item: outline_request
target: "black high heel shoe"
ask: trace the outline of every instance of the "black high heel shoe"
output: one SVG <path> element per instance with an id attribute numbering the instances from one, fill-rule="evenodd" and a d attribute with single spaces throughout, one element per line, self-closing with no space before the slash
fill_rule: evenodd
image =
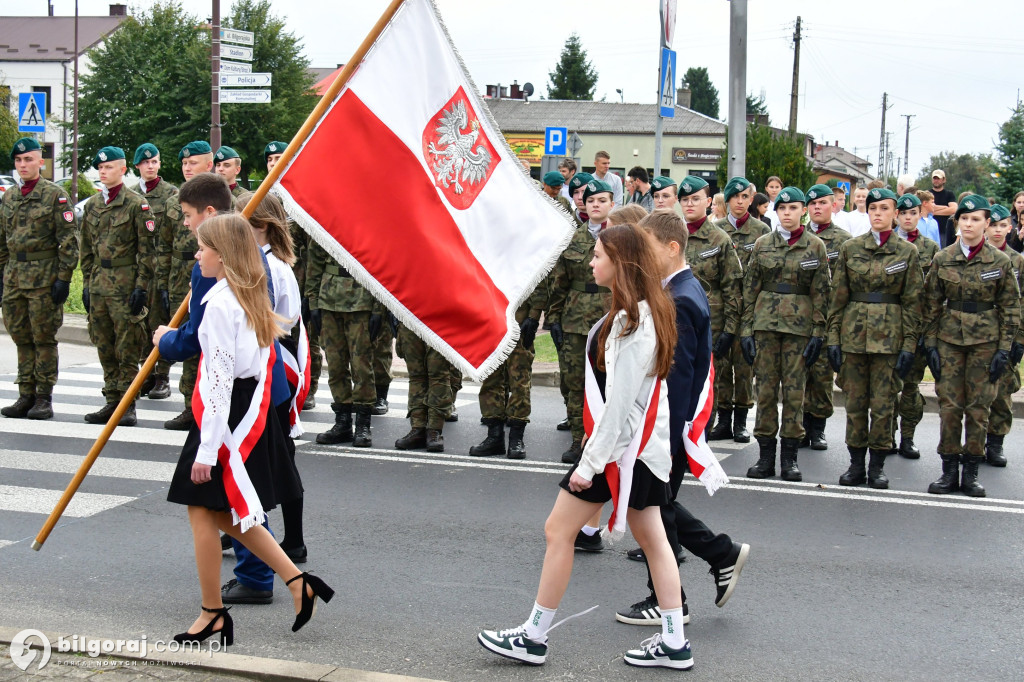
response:
<path id="1" fill-rule="evenodd" d="M 212 635 L 219 634 L 221 646 L 233 645 L 233 621 L 228 611 L 230 607 L 222 607 L 218 609 L 210 609 L 201 605 L 203 611 L 217 614 L 199 633 L 184 632 L 174 636 L 173 640 L 178 643 L 190 642 L 201 643 Z M 222 627 L 218 630 L 213 629 L 218 621 L 222 621 Z"/>
<path id="2" fill-rule="evenodd" d="M 304 572 L 287 581 L 285 585 L 289 585 L 296 580 L 302 578 L 301 595 L 301 606 L 291 630 L 295 633 L 308 622 L 314 614 L 316 609 L 316 601 L 318 597 L 328 603 L 334 595 L 334 590 L 327 585 L 322 579 L 307 572 Z M 306 591 L 307 586 L 313 591 L 313 597 L 309 596 Z"/>

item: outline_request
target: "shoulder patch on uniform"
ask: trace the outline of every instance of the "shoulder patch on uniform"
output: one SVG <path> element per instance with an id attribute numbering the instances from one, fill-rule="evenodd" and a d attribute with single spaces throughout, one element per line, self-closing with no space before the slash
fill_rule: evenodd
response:
<path id="1" fill-rule="evenodd" d="M 61 204 L 66 204 L 67 202 L 67 198 L 62 196 L 58 198 L 58 203 Z"/>
<path id="2" fill-rule="evenodd" d="M 148 231 L 153 232 L 155 229 L 155 221 L 153 220 L 147 220 L 145 224 L 146 227 Z"/>
<path id="3" fill-rule="evenodd" d="M 800 261 L 800 268 L 806 270 L 819 268 L 820 264 L 820 259 L 809 259 Z"/>
<path id="4" fill-rule="evenodd" d="M 151 209 L 149 204 L 145 202 L 141 204 L 141 208 L 143 211 L 147 211 Z"/>
<path id="5" fill-rule="evenodd" d="M 755 247 L 755 243 L 751 242 L 743 247 L 744 249 L 748 251 L 752 251 Z"/>
<path id="6" fill-rule="evenodd" d="M 839 252 L 837 249 L 836 251 L 828 252 L 826 257 L 830 260 L 834 260 L 839 256 Z"/>
<path id="7" fill-rule="evenodd" d="M 64 218 L 66 222 L 73 222 L 74 218 L 74 215 L 72 211 L 64 211 L 63 214 L 63 218 Z"/>
<path id="8" fill-rule="evenodd" d="M 895 274 L 907 270 L 909 264 L 905 261 L 901 261 L 887 266 L 885 269 L 886 274 Z"/>
<path id="9" fill-rule="evenodd" d="M 992 269 L 994 270 L 985 271 L 980 274 L 980 279 L 983 281 L 989 281 L 998 279 L 1002 277 L 1003 273 L 1001 269 Z"/>
<path id="10" fill-rule="evenodd" d="M 699 253 L 700 258 L 709 258 L 717 254 L 721 251 L 720 245 L 715 247 Z"/>

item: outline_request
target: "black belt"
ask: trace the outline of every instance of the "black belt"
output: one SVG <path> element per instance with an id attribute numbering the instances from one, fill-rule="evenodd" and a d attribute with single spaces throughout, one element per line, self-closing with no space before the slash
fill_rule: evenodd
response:
<path id="1" fill-rule="evenodd" d="M 184 251 L 172 252 L 172 257 L 177 260 L 184 261 L 189 261 L 194 260 L 194 252 Z"/>
<path id="2" fill-rule="evenodd" d="M 762 291 L 775 292 L 773 293 L 796 295 L 810 295 L 810 288 L 781 282 L 766 282 L 761 285 Z"/>
<path id="3" fill-rule="evenodd" d="M 994 303 L 959 300 L 948 300 L 947 307 L 951 310 L 970 313 L 979 313 L 993 310 L 995 307 Z"/>
<path id="4" fill-rule="evenodd" d="M 15 260 L 19 262 L 24 262 L 48 259 L 55 258 L 58 254 L 57 249 L 48 249 L 48 250 L 33 252 L 15 252 Z"/>
<path id="5" fill-rule="evenodd" d="M 606 287 L 596 285 L 595 283 L 583 283 L 573 282 L 571 285 L 571 289 L 577 291 L 590 294 L 605 293 L 610 293 L 610 289 Z"/>
<path id="6" fill-rule="evenodd" d="M 106 268 L 111 268 L 127 266 L 136 264 L 136 256 L 126 256 L 121 258 L 109 259 L 103 259 L 101 258 L 99 262 L 101 267 Z"/>
<path id="7" fill-rule="evenodd" d="M 854 292 L 850 294 L 849 300 L 855 302 L 859 302 L 881 304 L 901 304 L 901 297 L 896 295 L 883 293 L 871 292 Z"/>
<path id="8" fill-rule="evenodd" d="M 327 263 L 325 266 L 325 271 L 329 274 L 346 278 L 352 278 L 351 274 L 343 267 L 335 263 Z"/>

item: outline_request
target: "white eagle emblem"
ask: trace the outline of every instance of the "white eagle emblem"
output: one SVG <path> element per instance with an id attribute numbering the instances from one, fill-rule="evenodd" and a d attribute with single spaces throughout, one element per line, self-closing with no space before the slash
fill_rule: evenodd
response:
<path id="1" fill-rule="evenodd" d="M 873 198 L 878 199 L 881 197 L 880 193 L 877 189 L 872 191 L 872 194 Z"/>
<path id="2" fill-rule="evenodd" d="M 490 151 L 482 144 L 476 144 L 480 133 L 480 124 L 478 120 L 469 121 L 464 100 L 456 100 L 441 116 L 436 129 L 438 139 L 434 142 L 430 142 L 427 150 L 435 159 L 432 169 L 438 182 L 445 187 L 454 186 L 455 194 L 461 194 L 466 190 L 459 181 L 474 184 L 484 181 L 492 161 Z"/>
<path id="3" fill-rule="evenodd" d="M 788 193 L 783 193 L 781 197 L 783 201 L 789 201 L 790 197 Z"/>
<path id="4" fill-rule="evenodd" d="M 106 153 L 104 152 L 100 152 L 99 155 L 99 159 L 100 157 L 101 161 L 106 161 L 107 157 Z"/>
<path id="5" fill-rule="evenodd" d="M 691 185 L 688 183 L 683 183 L 682 188 L 685 192 L 690 193 L 691 191 Z"/>
<path id="6" fill-rule="evenodd" d="M 974 209 L 974 203 L 971 201 L 967 201 L 966 200 L 965 205 L 968 209 Z"/>
<path id="7" fill-rule="evenodd" d="M 25 150 L 25 146 L 24 143 L 18 143 L 17 148 L 18 146 L 19 151 L 23 151 Z"/>

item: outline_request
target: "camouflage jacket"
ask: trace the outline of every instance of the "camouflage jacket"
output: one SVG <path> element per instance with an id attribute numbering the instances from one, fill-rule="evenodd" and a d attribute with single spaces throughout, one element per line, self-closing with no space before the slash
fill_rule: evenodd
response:
<path id="1" fill-rule="evenodd" d="M 188 290 L 192 271 L 195 264 L 195 253 L 198 249 L 198 243 L 194 234 L 184 223 L 184 216 L 177 195 L 167 198 L 165 205 L 165 216 L 160 228 L 157 251 L 156 279 L 158 290 L 167 290 L 177 297 L 183 296 Z"/>
<path id="2" fill-rule="evenodd" d="M 836 269 L 828 323 L 828 345 L 841 345 L 844 352 L 879 354 L 897 354 L 900 350 L 914 352 L 921 329 L 923 278 L 918 251 L 913 245 L 892 233 L 884 245 L 878 246 L 871 232 L 846 241 L 841 247 Z"/>
<path id="3" fill-rule="evenodd" d="M 977 345 L 997 340 L 999 349 L 1008 350 L 1020 324 L 1020 294 L 1009 257 L 991 245 L 985 244 L 980 252 L 970 261 L 964 256 L 960 243 L 956 242 L 938 253 L 934 258 L 926 282 L 925 314 L 926 346 L 935 346 L 937 339 L 950 344 L 964 346 Z M 975 308 L 979 306 L 988 309 L 970 311 L 960 310 L 965 304 Z"/>
<path id="4" fill-rule="evenodd" d="M 293 220 L 289 217 L 288 224 L 293 244 L 293 252 L 295 256 L 295 261 L 291 268 L 298 283 L 300 291 L 305 297 L 305 284 L 310 240 L 307 233 Z"/>
<path id="5" fill-rule="evenodd" d="M 229 189 L 234 199 L 237 199 L 241 194 L 251 191 L 242 186 L 241 182 L 236 182 L 235 186 Z"/>
<path id="6" fill-rule="evenodd" d="M 383 308 L 367 289 L 363 287 L 317 243 L 310 239 L 304 294 L 309 300 L 311 309 L 321 309 L 336 312 L 382 312 Z"/>
<path id="7" fill-rule="evenodd" d="M 1006 246 L 1003 251 L 1010 258 L 1012 271 L 1017 282 L 1019 291 L 1021 292 L 1021 301 L 1020 324 L 1014 340 L 1020 343 L 1024 343 L 1024 257 L 1012 248 Z"/>
<path id="8" fill-rule="evenodd" d="M 812 229 L 813 234 L 823 241 L 825 245 L 829 264 L 830 273 L 834 280 L 836 267 L 838 261 L 840 246 L 853 236 L 847 231 L 837 226 L 832 222 L 828 226 L 819 232 Z"/>
<path id="9" fill-rule="evenodd" d="M 163 230 L 163 223 L 166 218 L 166 211 L 168 199 L 177 196 L 178 190 L 175 186 L 161 178 L 159 182 L 150 192 L 143 192 L 138 183 L 133 183 L 128 187 L 134 192 L 142 196 L 144 201 L 149 204 L 151 213 L 156 221 L 157 228 L 153 235 L 153 243 L 154 253 L 157 253 L 159 236 Z"/>
<path id="10" fill-rule="evenodd" d="M 730 236 L 736 248 L 736 253 L 743 269 L 745 271 L 755 242 L 759 237 L 772 231 L 768 225 L 749 214 L 748 218 L 740 228 L 734 228 L 728 217 L 714 222 L 715 226 L 721 229 Z"/>
<path id="11" fill-rule="evenodd" d="M 710 306 L 712 332 L 716 335 L 723 331 L 736 335 L 739 330 L 742 304 L 743 268 L 737 255 L 737 250 L 729 234 L 714 225 L 710 220 L 706 219 L 699 229 L 688 237 L 684 256 L 707 295 Z"/>
<path id="12" fill-rule="evenodd" d="M 41 177 L 30 193 L 23 197 L 18 186 L 10 187 L 0 203 L 0 270 L 3 274 L 5 287 L 9 290 L 20 289 L 37 289 L 51 286 L 56 279 L 70 282 L 78 257 L 78 245 L 73 207 L 62 187 Z"/>
<path id="13" fill-rule="evenodd" d="M 742 336 L 752 336 L 754 331 L 767 331 L 809 337 L 823 337 L 830 294 L 831 284 L 824 243 L 805 229 L 794 245 L 790 246 L 780 232 L 773 231 L 757 239 L 744 278 L 743 294 Z"/>
<path id="14" fill-rule="evenodd" d="M 588 223 L 578 227 L 568 246 L 560 256 L 552 272 L 547 321 L 551 323 L 559 323 L 565 333 L 588 335 L 591 328 L 607 311 L 610 300 L 610 291 L 606 288 L 596 286 L 590 266 L 596 242 L 588 230 Z"/>
<path id="15" fill-rule="evenodd" d="M 940 249 L 939 244 L 918 232 L 918 236 L 913 243 L 918 249 L 920 262 L 924 276 L 927 277 L 932 261 Z"/>
<path id="16" fill-rule="evenodd" d="M 102 193 L 94 194 L 85 204 L 80 246 L 83 286 L 94 296 L 127 296 L 135 288 L 146 290 L 153 276 L 152 234 L 157 226 L 147 203 L 137 194 L 123 187 L 109 204 L 105 204 Z"/>

